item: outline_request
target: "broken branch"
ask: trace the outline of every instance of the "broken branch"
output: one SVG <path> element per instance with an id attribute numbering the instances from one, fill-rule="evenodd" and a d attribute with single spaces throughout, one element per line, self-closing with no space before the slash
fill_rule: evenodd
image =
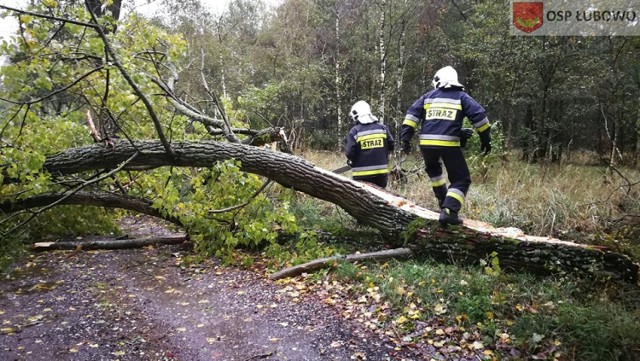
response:
<path id="1" fill-rule="evenodd" d="M 372 260 L 377 261 L 381 261 L 390 259 L 405 258 L 413 256 L 414 252 L 407 248 L 399 248 L 394 249 L 362 254 L 353 254 L 345 256 L 337 256 L 318 259 L 302 264 L 287 268 L 277 272 L 268 277 L 272 280 L 276 280 L 289 277 L 294 277 L 304 273 L 312 272 L 324 268 L 332 267 L 336 262 L 355 262 Z"/>
<path id="2" fill-rule="evenodd" d="M 33 245 L 32 250 L 37 251 L 66 250 L 92 250 L 101 249 L 106 250 L 121 249 L 140 248 L 152 245 L 164 245 L 179 244 L 189 240 L 186 235 L 180 235 L 179 236 L 161 237 L 156 237 L 120 240 L 114 239 L 86 241 L 73 241 L 51 242 L 38 242 Z"/>

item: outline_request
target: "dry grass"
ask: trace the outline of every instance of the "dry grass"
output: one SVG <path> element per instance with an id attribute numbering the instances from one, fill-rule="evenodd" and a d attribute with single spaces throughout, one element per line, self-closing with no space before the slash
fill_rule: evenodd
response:
<path id="1" fill-rule="evenodd" d="M 609 232 L 615 227 L 623 225 L 638 227 L 640 211 L 640 172 L 636 169 L 619 169 L 620 175 L 604 167 L 584 165 L 529 164 L 520 161 L 514 156 L 500 158 L 496 156 L 485 159 L 469 156 L 468 161 L 471 169 L 473 182 L 461 214 L 465 217 L 489 222 L 497 226 L 511 226 L 520 228 L 533 235 L 571 236 Z M 422 161 L 416 154 L 412 154 L 403 164 L 403 169 L 410 170 L 405 182 L 391 181 L 388 189 L 430 209 L 435 209 L 437 204 L 424 171 Z M 303 157 L 313 163 L 327 169 L 335 169 L 345 164 L 345 156 L 337 152 L 319 152 L 307 151 Z M 395 158 L 390 165 L 395 167 Z M 618 222 L 623 219 L 627 222 Z"/>
<path id="2" fill-rule="evenodd" d="M 617 174 L 613 174 L 604 167 L 567 165 L 534 165 L 512 160 L 507 163 L 493 164 L 490 176 L 482 182 L 475 182 L 469 194 L 466 210 L 468 216 L 491 222 L 501 226 L 515 226 L 537 235 L 554 235 L 571 231 L 582 233 L 593 233 L 603 231 L 625 215 L 640 213 L 640 201 L 638 201 L 640 172 L 630 169 L 623 170 L 624 178 Z"/>
<path id="3" fill-rule="evenodd" d="M 302 153 L 297 155 L 320 167 L 330 170 L 339 168 L 346 165 L 346 157 L 342 154 L 337 152 L 323 151 L 319 151 L 307 150 Z"/>

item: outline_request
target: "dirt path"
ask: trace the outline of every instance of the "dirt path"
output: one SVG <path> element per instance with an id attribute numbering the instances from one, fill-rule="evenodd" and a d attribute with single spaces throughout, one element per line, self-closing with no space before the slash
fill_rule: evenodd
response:
<path id="1" fill-rule="evenodd" d="M 189 251 L 182 246 L 167 246 L 140 250 L 57 252 L 39 254 L 20 264 L 0 283 L 0 360 L 297 360 L 408 360 L 412 357 L 394 351 L 393 346 L 362 329 L 358 324 L 343 321 L 336 311 L 309 294 L 267 281 L 263 275 L 239 269 L 222 267 L 212 262 L 193 268 L 182 268 L 176 260 Z"/>

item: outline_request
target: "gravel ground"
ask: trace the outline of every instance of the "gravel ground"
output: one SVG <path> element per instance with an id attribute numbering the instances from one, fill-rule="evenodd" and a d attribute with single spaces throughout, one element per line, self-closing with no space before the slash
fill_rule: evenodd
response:
<path id="1" fill-rule="evenodd" d="M 0 360 L 344 360 L 418 360 L 406 349 L 396 350 L 392 344 L 369 332 L 357 322 L 344 320 L 336 309 L 324 303 L 310 292 L 294 297 L 285 286 L 267 280 L 263 273 L 222 266 L 211 260 L 194 267 L 182 267 L 178 259 L 191 251 L 186 244 L 130 250 L 102 251 L 59 251 L 35 254 L 25 261 L 15 264 L 0 284 Z M 159 229 L 138 228 L 139 232 L 154 233 Z"/>

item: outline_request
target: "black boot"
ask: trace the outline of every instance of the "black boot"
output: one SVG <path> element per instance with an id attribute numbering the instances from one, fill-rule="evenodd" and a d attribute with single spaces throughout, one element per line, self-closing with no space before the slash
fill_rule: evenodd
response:
<path id="1" fill-rule="evenodd" d="M 443 186 L 434 187 L 433 190 L 434 194 L 438 201 L 439 208 L 443 208 L 442 207 L 445 201 L 447 195 L 448 189 L 446 185 L 441 185 Z"/>
<path id="2" fill-rule="evenodd" d="M 463 223 L 462 219 L 460 219 L 457 212 L 452 211 L 448 208 L 442 208 L 439 219 L 439 222 L 444 225 L 448 224 L 455 225 L 459 225 Z"/>

